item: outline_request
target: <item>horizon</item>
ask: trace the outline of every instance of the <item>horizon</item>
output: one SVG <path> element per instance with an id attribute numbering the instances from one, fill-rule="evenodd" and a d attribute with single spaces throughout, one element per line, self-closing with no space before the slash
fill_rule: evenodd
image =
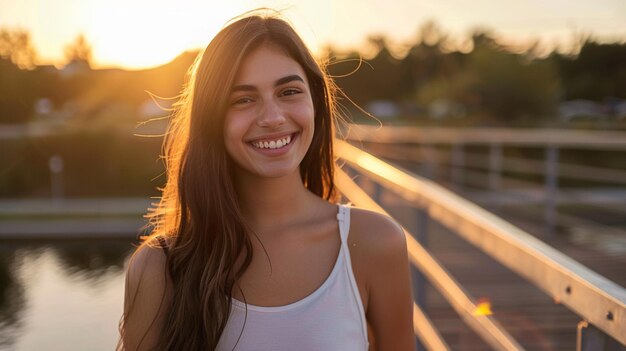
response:
<path id="1" fill-rule="evenodd" d="M 575 53 L 578 40 L 587 36 L 600 42 L 626 42 L 626 3 L 619 0 L 603 0 L 594 4 L 573 4 L 560 0 L 545 4 L 535 1 L 509 0 L 491 5 L 488 0 L 477 0 L 471 4 L 459 3 L 455 0 L 433 3 L 420 3 L 408 0 L 398 1 L 391 7 L 378 0 L 347 0 L 337 3 L 327 0 L 291 2 L 277 1 L 242 0 L 217 7 L 193 0 L 185 0 L 176 5 L 163 1 L 133 0 L 96 0 L 81 2 L 70 0 L 58 0 L 56 6 L 35 0 L 25 0 L 18 3 L 7 0 L 0 0 L 0 29 L 22 29 L 30 34 L 31 42 L 38 56 L 37 65 L 51 64 L 61 68 L 65 64 L 64 49 L 82 33 L 92 48 L 92 69 L 117 68 L 127 70 L 141 70 L 165 65 L 184 52 L 203 49 L 228 20 L 248 10 L 260 7 L 268 7 L 280 10 L 284 17 L 291 22 L 313 52 L 318 56 L 325 47 L 331 46 L 340 52 L 358 51 L 366 55 L 373 53 L 367 37 L 380 35 L 385 36 L 392 51 L 400 56 L 408 43 L 415 43 L 425 40 L 418 36 L 419 29 L 429 22 L 434 22 L 442 32 L 453 40 L 449 44 L 452 50 L 468 51 L 467 40 L 476 29 L 485 29 L 494 34 L 495 39 L 514 50 L 523 51 L 535 43 L 540 56 L 555 51 L 562 53 Z"/>

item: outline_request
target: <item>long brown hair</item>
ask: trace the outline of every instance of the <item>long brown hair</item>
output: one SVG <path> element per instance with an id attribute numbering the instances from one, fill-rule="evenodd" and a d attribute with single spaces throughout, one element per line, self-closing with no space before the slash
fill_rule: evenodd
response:
<path id="1" fill-rule="evenodd" d="M 160 306 L 167 310 L 158 348 L 165 350 L 203 350 L 215 348 L 223 331 L 230 312 L 233 287 L 251 262 L 253 254 L 249 228 L 238 204 L 237 190 L 234 184 L 233 162 L 226 152 L 223 137 L 224 117 L 228 107 L 229 94 L 239 67 L 245 57 L 254 49 L 266 44 L 277 45 L 302 66 L 308 80 L 315 111 L 313 140 L 300 166 L 301 179 L 308 190 L 329 201 L 335 201 L 333 145 L 335 106 L 334 97 L 335 87 L 327 75 L 323 64 L 318 64 L 295 31 L 288 23 L 272 14 L 248 13 L 222 29 L 199 56 L 188 72 L 185 87 L 172 118 L 164 143 L 164 156 L 167 172 L 167 181 L 160 201 L 147 215 L 154 230 L 142 245 L 148 245 L 156 235 L 167 237 L 170 244 L 167 267 L 173 283 L 173 302 L 168 306 Z"/>

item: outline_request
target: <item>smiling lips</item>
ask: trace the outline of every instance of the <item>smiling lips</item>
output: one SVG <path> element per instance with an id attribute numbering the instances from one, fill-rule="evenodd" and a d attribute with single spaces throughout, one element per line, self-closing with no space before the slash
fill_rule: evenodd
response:
<path id="1" fill-rule="evenodd" d="M 259 149 L 279 149 L 290 144 L 292 140 L 292 135 L 288 135 L 288 136 L 273 140 L 268 140 L 256 141 L 250 143 L 256 148 Z"/>

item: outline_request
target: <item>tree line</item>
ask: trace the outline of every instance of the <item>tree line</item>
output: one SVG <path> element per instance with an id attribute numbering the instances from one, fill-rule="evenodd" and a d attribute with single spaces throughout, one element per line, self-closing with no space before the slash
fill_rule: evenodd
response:
<path id="1" fill-rule="evenodd" d="M 546 56 L 537 57 L 532 47 L 520 53 L 495 40 L 495 34 L 485 31 L 474 32 L 470 38 L 471 50 L 450 50 L 446 45 L 446 38 L 436 24 L 431 23 L 422 27 L 419 38 L 409 44 L 404 57 L 397 57 L 390 49 L 385 36 L 370 36 L 370 43 L 375 46 L 375 54 L 369 59 L 364 59 L 361 52 L 342 52 L 330 47 L 325 50 L 324 58 L 329 64 L 327 68 L 341 90 L 359 106 L 365 106 L 374 101 L 390 101 L 408 108 L 400 110 L 409 118 L 424 112 L 422 108 L 436 101 L 444 100 L 463 106 L 469 114 L 482 116 L 505 123 L 522 120 L 549 118 L 554 115 L 559 102 L 574 99 L 586 99 L 600 101 L 608 97 L 626 99 L 626 43 L 603 43 L 596 41 L 589 36 L 580 40 L 579 51 L 575 54 L 562 54 L 555 51 Z M 92 70 L 89 65 L 92 59 L 90 45 L 84 37 L 80 36 L 66 48 L 67 67 L 71 65 L 84 68 L 77 73 L 68 75 L 52 66 L 37 66 L 37 53 L 31 42 L 29 33 L 19 30 L 1 29 L 0 37 L 0 123 L 20 123 L 32 120 L 35 100 L 47 98 L 56 109 L 80 100 L 87 95 L 102 94 L 108 102 L 137 106 L 147 98 L 146 90 L 161 96 L 175 96 L 180 92 L 185 72 L 194 59 L 196 52 L 187 52 L 166 65 L 142 71 Z M 90 108 L 78 109 L 77 114 L 90 114 Z"/>

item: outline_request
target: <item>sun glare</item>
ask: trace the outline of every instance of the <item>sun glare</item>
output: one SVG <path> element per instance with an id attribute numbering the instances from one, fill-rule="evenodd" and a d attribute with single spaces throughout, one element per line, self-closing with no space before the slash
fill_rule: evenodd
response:
<path id="1" fill-rule="evenodd" d="M 186 50 L 204 47 L 228 20 L 243 11 L 242 6 L 236 2 L 224 2 L 217 6 L 211 2 L 177 1 L 179 2 L 141 0 L 131 1 L 113 0 L 106 2 L 90 2 L 85 16 L 89 17 L 89 25 L 85 30 L 86 38 L 92 45 L 94 55 L 97 59 L 94 66 L 98 68 L 121 66 L 128 69 L 146 68 L 168 62 Z"/>
<path id="2" fill-rule="evenodd" d="M 335 30 L 336 22 L 333 16 L 312 16 L 317 10 L 309 2 L 297 5 L 284 5 L 281 1 L 265 0 L 243 0 L 219 3 L 183 0 L 176 2 L 164 1 L 137 0 L 130 2 L 123 0 L 112 0 L 107 2 L 99 1 L 87 2 L 84 8 L 86 20 L 85 34 L 93 49 L 93 55 L 97 60 L 94 64 L 95 68 L 117 67 L 121 66 L 127 69 L 139 69 L 167 63 L 186 50 L 196 49 L 205 47 L 214 35 L 232 18 L 250 9 L 265 7 L 277 9 L 291 21 L 313 52 L 318 52 L 321 41 L 319 34 L 323 37 L 330 36 L 326 32 Z"/>

